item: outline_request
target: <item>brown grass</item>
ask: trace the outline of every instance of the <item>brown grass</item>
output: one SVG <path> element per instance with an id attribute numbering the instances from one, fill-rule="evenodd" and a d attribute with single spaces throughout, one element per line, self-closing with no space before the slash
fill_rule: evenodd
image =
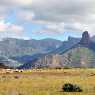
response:
<path id="1" fill-rule="evenodd" d="M 0 75 L 0 95 L 95 95 L 95 70 L 93 69 L 65 69 L 57 70 L 53 69 L 51 70 L 47 69 L 45 70 L 29 70 L 18 73 L 19 72 L 15 73 L 1 74 Z M 78 84 L 83 90 L 83 92 L 72 93 L 68 93 L 62 92 L 62 87 L 64 83 L 69 83 Z"/>

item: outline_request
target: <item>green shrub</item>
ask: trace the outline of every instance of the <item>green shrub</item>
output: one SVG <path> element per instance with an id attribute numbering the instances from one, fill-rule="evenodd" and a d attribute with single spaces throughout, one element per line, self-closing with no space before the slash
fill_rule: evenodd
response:
<path id="1" fill-rule="evenodd" d="M 78 85 L 74 85 L 69 83 L 67 83 L 63 85 L 62 90 L 65 92 L 82 92 L 82 90 Z"/>

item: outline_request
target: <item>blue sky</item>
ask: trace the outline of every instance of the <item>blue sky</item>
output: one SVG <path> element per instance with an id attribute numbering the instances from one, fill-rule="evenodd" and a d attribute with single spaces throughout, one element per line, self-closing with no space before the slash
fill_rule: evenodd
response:
<path id="1" fill-rule="evenodd" d="M 61 40 L 65 40 L 69 37 L 67 36 L 80 37 L 81 37 L 82 32 L 86 30 L 88 30 L 91 35 L 91 36 L 95 35 L 95 31 L 94 33 L 95 27 L 95 1 L 93 0 L 4 0 L 2 1 L 0 0 L 0 39 L 8 37 L 18 38 L 23 39 L 39 39 L 52 38 Z"/>

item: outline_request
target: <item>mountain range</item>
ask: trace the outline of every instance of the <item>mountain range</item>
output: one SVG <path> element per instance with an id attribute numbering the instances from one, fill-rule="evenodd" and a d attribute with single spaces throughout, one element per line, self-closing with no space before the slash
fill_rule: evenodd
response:
<path id="1" fill-rule="evenodd" d="M 49 39 L 37 40 L 32 39 L 30 40 L 25 40 L 13 38 L 6 38 L 0 41 L 0 63 L 2 63 L 7 66 L 15 68 L 23 64 L 31 59 L 35 58 L 33 57 L 38 57 L 38 55 L 50 52 L 58 47 L 62 44 L 62 41 L 48 38 Z M 20 60 L 17 60 L 18 59 Z"/>
<path id="2" fill-rule="evenodd" d="M 23 69 L 40 68 L 46 67 L 50 68 L 65 67 L 95 67 L 95 36 L 91 37 L 87 31 L 86 31 L 82 34 L 82 38 L 68 37 L 68 39 L 67 41 L 63 41 L 52 39 L 34 40 L 35 39 L 28 40 L 24 40 L 12 38 L 7 38 L 0 41 L 0 63 L 2 63 L 6 66 L 14 68 Z"/>
<path id="3" fill-rule="evenodd" d="M 37 40 L 32 39 L 30 40 L 26 40 L 11 38 L 5 38 L 7 39 L 2 39 L 4 40 L 0 41 L 0 55 L 6 56 L 9 57 L 13 57 L 26 55 L 30 55 L 38 53 L 42 53 L 49 52 L 58 47 L 62 44 L 62 42 L 58 40 L 53 39 L 49 39 Z"/>
<path id="4" fill-rule="evenodd" d="M 63 42 L 63 44 L 59 47 L 51 52 L 44 55 L 41 55 L 41 57 L 37 57 L 32 60 L 28 62 L 27 62 L 19 67 L 19 69 L 24 69 L 39 68 L 43 68 L 43 67 L 47 68 L 45 67 L 49 68 L 70 67 L 70 68 L 73 67 L 95 67 L 95 40 L 92 39 L 87 31 L 86 31 L 82 34 L 82 38 L 75 38 L 69 37 L 68 41 Z"/>

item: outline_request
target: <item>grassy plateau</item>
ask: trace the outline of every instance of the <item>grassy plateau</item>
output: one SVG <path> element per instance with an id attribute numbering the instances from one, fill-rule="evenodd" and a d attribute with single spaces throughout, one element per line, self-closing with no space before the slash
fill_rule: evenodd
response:
<path id="1" fill-rule="evenodd" d="M 95 95 L 95 69 L 84 69 L 86 68 L 81 69 L 77 68 L 78 69 L 46 69 L 30 70 L 26 70 L 22 72 L 5 73 L 2 74 L 1 72 L 0 76 L 0 95 Z M 83 92 L 66 92 L 62 91 L 62 86 L 66 83 L 70 83 L 79 85 L 83 90 Z"/>

